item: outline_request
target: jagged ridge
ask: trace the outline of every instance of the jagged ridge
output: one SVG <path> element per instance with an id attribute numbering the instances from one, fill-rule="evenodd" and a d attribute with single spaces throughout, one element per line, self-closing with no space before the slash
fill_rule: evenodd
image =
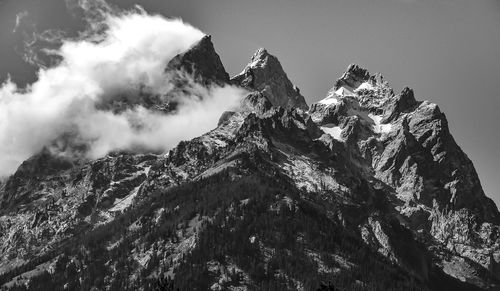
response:
<path id="1" fill-rule="evenodd" d="M 499 286 L 499 213 L 493 202 L 485 196 L 472 163 L 457 145 L 449 131 L 446 118 L 435 104 L 415 100 L 414 93 L 409 87 L 396 95 L 380 74 L 373 75 L 357 65 L 351 65 L 324 99 L 308 108 L 303 97 L 285 74 L 277 58 L 260 48 L 244 71 L 230 80 L 208 36 L 191 49 L 172 60 L 166 70 L 184 70 L 202 84 L 238 84 L 252 91 L 243 102 L 241 111 L 225 113 L 214 130 L 190 141 L 182 142 L 166 155 L 115 153 L 99 160 L 72 162 L 55 157 L 47 150 L 25 162 L 1 189 L 0 248 L 4 260 L 0 263 L 0 282 L 7 287 L 28 282 L 26 289 L 47 288 L 54 289 L 151 289 L 158 285 L 190 289 L 317 289 L 322 281 L 341 289 L 384 290 L 471 290 Z M 173 282 L 157 279 L 174 273 Z"/>

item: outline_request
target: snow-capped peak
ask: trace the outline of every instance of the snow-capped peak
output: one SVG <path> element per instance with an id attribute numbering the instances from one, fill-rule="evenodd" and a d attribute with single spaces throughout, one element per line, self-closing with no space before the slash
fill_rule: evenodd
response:
<path id="1" fill-rule="evenodd" d="M 365 69 L 355 64 L 351 64 L 339 79 L 337 79 L 334 85 L 325 98 L 317 103 L 328 107 L 339 103 L 343 98 L 348 97 L 356 98 L 363 106 L 376 107 L 384 106 L 384 104 L 389 104 L 385 101 L 395 95 L 393 91 L 380 73 L 372 75 Z"/>

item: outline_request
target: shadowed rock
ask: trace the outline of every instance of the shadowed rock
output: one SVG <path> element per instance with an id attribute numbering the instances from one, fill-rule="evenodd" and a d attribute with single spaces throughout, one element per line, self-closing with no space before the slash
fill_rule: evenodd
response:
<path id="1" fill-rule="evenodd" d="M 196 81 L 206 85 L 211 83 L 215 83 L 219 85 L 223 85 L 229 83 L 229 76 L 224 67 L 219 57 L 214 48 L 210 35 L 205 35 L 199 42 L 192 46 L 189 50 L 174 57 L 167 65 L 166 71 L 173 70 L 181 70 L 193 76 Z"/>

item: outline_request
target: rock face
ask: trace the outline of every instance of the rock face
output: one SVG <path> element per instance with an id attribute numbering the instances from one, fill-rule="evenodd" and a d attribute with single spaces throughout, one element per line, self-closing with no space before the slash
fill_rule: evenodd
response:
<path id="1" fill-rule="evenodd" d="M 324 99 L 307 109 L 304 99 L 287 78 L 276 58 L 260 49 L 242 73 L 230 81 L 251 91 L 242 102 L 241 111 L 223 113 L 215 130 L 180 144 L 165 155 L 126 153 L 114 153 L 97 160 L 70 161 L 45 150 L 23 163 L 15 174 L 0 184 L 0 256 L 0 283 L 8 290 L 120 290 L 315 290 L 322 288 L 345 290 L 488 290 L 500 286 L 500 215 L 494 203 L 485 196 L 472 163 L 457 145 L 449 131 L 446 118 L 435 104 L 417 100 L 409 87 L 396 95 L 380 74 L 373 75 L 357 65 L 351 65 Z M 189 51 L 170 61 L 169 70 L 189 71 L 200 84 L 226 84 L 229 80 L 208 36 Z"/>
<path id="2" fill-rule="evenodd" d="M 206 85 L 212 82 L 222 85 L 227 84 L 229 80 L 229 76 L 224 67 L 218 55 L 215 50 L 211 40 L 211 36 L 207 35 L 202 38 L 202 39 L 186 52 L 178 55 L 171 60 L 167 66 L 166 71 L 173 70 L 182 70 L 189 74 L 193 75 L 196 81 Z"/>
<path id="3" fill-rule="evenodd" d="M 258 91 L 265 95 L 272 105 L 288 108 L 300 108 L 306 110 L 308 107 L 306 102 L 299 89 L 290 82 L 280 63 L 276 57 L 268 53 L 266 49 L 261 48 L 253 55 L 251 61 L 243 71 L 243 72 L 232 78 L 232 82 L 238 84 L 243 87 Z"/>
<path id="4" fill-rule="evenodd" d="M 29 159 L 21 164 L 14 175 L 13 175 L 7 180 L 1 195 L 1 207 L 6 208 L 11 204 L 15 204 L 20 202 L 23 199 L 30 201 L 31 197 L 29 197 L 39 186 L 39 181 L 43 180 L 47 177 L 59 172 L 69 169 L 73 166 L 73 162 L 63 157 L 52 155 L 48 148 L 44 148 L 41 152 L 33 156 Z"/>
<path id="5" fill-rule="evenodd" d="M 498 251 L 497 230 L 500 216 L 495 204 L 485 196 L 472 163 L 457 145 L 449 131 L 447 119 L 436 105 L 426 101 L 416 102 L 412 89 L 406 88 L 396 96 L 380 76 L 372 76 L 365 70 L 356 65 L 351 65 L 346 72 L 336 83 L 328 97 L 311 107 L 310 114 L 324 128 L 338 128 L 342 141 L 349 145 L 348 149 L 353 160 L 365 170 L 368 179 L 375 179 L 389 187 L 395 198 L 394 205 L 406 223 L 428 247 L 441 263 L 445 272 L 462 280 L 476 283 L 482 280 L 476 276 L 477 268 L 496 269 L 498 264 Z M 484 281 L 480 286 L 485 288 Z"/>

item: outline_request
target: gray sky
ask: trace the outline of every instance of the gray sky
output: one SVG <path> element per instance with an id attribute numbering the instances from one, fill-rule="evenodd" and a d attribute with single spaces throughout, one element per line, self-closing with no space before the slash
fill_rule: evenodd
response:
<path id="1" fill-rule="evenodd" d="M 137 3 L 150 12 L 181 18 L 213 36 L 213 41 L 229 73 L 233 75 L 241 71 L 254 51 L 260 47 L 265 47 L 279 58 L 290 78 L 301 90 L 309 104 L 321 99 L 345 69 L 349 63 L 357 63 L 374 73 L 380 71 L 398 92 L 406 85 L 414 89 L 417 99 L 434 101 L 446 113 L 452 133 L 459 144 L 476 165 L 485 193 L 500 204 L 500 138 L 497 133 L 499 119 L 500 93 L 500 0 L 311 0 L 307 1 L 285 0 L 254 0 L 250 1 L 220 0 L 172 0 L 168 1 L 146 0 L 115 0 L 111 2 L 125 8 Z M 4 79 L 9 72 L 15 82 L 31 82 L 35 77 L 33 67 L 23 62 L 21 55 L 23 32 L 32 30 L 35 24 L 38 31 L 57 28 L 73 31 L 81 29 L 81 22 L 67 10 L 64 0 L 0 0 L 0 78 Z M 24 15 L 15 33 L 16 15 Z"/>

